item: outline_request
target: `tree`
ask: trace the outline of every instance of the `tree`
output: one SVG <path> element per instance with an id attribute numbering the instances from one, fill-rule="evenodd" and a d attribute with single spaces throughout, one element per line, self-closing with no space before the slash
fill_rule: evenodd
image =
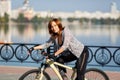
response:
<path id="1" fill-rule="evenodd" d="M 20 13 L 17 19 L 17 22 L 24 22 L 25 21 L 24 14 Z"/>
<path id="2" fill-rule="evenodd" d="M 6 12 L 4 15 L 5 22 L 8 23 L 9 21 L 9 16 Z"/>

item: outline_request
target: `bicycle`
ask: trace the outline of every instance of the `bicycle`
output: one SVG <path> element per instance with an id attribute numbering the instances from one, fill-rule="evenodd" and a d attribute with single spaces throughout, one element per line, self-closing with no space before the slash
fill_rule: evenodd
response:
<path id="1" fill-rule="evenodd" d="M 52 69 L 56 74 L 58 78 L 59 79 L 54 79 L 56 80 L 60 79 L 58 80 L 63 80 L 62 76 L 61 76 L 57 67 L 60 66 L 73 71 L 72 72 L 72 73 L 68 80 L 75 80 L 76 76 L 76 71 L 75 67 L 71 67 L 67 65 L 61 64 L 57 62 L 54 61 L 54 59 L 48 58 L 44 58 L 45 61 L 43 61 L 38 69 L 33 69 L 26 72 L 20 76 L 19 80 L 52 80 L 50 76 L 46 70 L 48 67 L 52 68 Z M 87 70 L 86 68 L 85 76 L 85 80 L 109 80 L 109 78 L 105 72 L 99 69 L 95 68 L 88 68 Z M 41 53 L 42 55 L 44 51 L 41 51 Z M 44 57 L 47 55 L 43 55 Z M 48 53 L 47 56 L 49 55 Z"/>

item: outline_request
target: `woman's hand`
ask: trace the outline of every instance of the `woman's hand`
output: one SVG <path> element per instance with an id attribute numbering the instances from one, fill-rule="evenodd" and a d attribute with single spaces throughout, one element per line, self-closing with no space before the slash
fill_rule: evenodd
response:
<path id="1" fill-rule="evenodd" d="M 56 58 L 57 57 L 53 54 L 49 54 L 45 52 L 41 53 L 45 56 L 47 57 L 45 58 L 51 58 L 55 60 Z"/>
<path id="2" fill-rule="evenodd" d="M 53 54 L 51 54 L 47 56 L 49 57 L 48 58 L 56 59 L 55 58 L 57 57 Z"/>
<path id="3" fill-rule="evenodd" d="M 29 54 L 31 54 L 31 53 L 34 49 L 34 47 L 31 47 L 28 51 Z"/>

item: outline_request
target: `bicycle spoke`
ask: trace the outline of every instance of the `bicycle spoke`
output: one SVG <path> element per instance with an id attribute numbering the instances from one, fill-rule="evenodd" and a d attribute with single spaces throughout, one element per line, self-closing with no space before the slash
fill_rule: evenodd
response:
<path id="1" fill-rule="evenodd" d="M 24 80 L 39 80 L 39 78 L 40 76 L 35 73 L 31 74 L 28 74 L 30 75 L 26 76 Z M 47 80 L 44 76 L 42 80 Z"/>
<path id="2" fill-rule="evenodd" d="M 94 71 L 91 71 L 89 72 L 84 76 L 88 79 L 86 80 L 105 80 L 104 76 L 99 73 Z"/>
<path id="3" fill-rule="evenodd" d="M 40 74 L 39 69 L 35 69 L 31 70 L 23 74 L 19 79 L 20 80 L 40 80 L 41 76 L 41 72 Z M 46 72 L 43 72 L 43 75 L 42 80 L 51 80 L 49 76 Z"/>

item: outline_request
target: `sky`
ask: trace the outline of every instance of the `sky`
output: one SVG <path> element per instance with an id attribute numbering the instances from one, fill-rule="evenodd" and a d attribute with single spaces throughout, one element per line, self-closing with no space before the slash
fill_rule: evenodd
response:
<path id="1" fill-rule="evenodd" d="M 50 11 L 54 12 L 58 11 L 69 12 L 73 12 L 78 10 L 81 11 L 95 12 L 96 11 L 106 12 L 110 12 L 110 6 L 112 2 L 115 2 L 117 5 L 118 10 L 120 11 L 120 0 L 29 0 L 30 2 L 30 6 L 31 6 L 33 7 L 35 11 Z M 20 7 L 22 7 L 24 0 L 11 0 L 12 2 L 12 9 L 16 9 Z"/>

